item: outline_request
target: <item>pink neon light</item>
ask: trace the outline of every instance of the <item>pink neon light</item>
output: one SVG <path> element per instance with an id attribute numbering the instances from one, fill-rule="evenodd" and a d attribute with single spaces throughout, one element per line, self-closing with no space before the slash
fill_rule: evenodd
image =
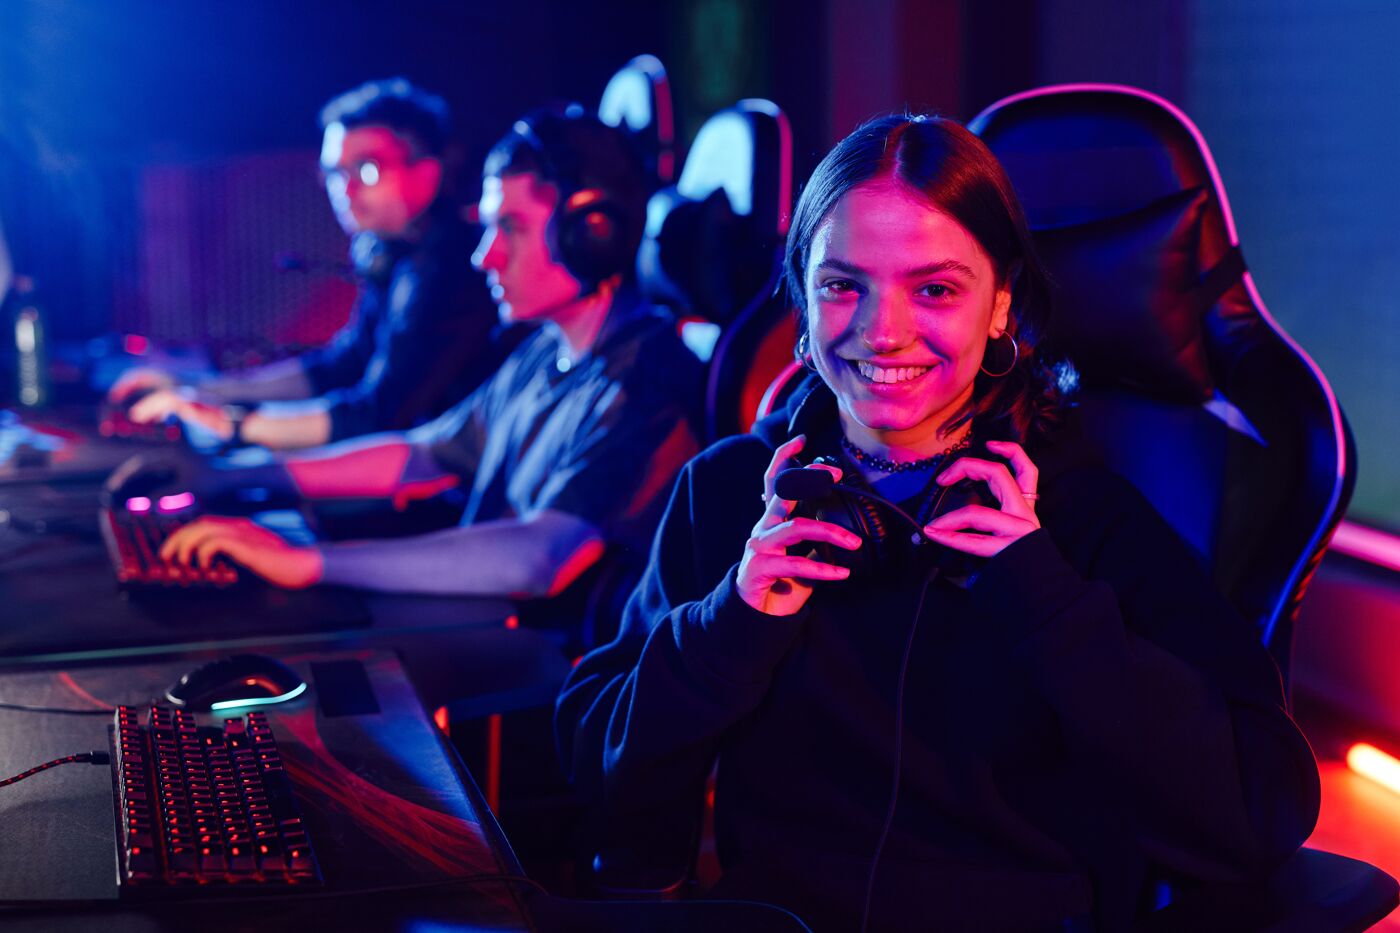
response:
<path id="1" fill-rule="evenodd" d="M 134 497 L 126 500 L 125 506 L 128 512 L 137 513 L 144 513 L 149 511 L 152 506 L 151 500 L 147 497 Z"/>
<path id="2" fill-rule="evenodd" d="M 779 133 L 780 161 L 778 234 L 785 236 L 789 230 L 792 206 L 792 140 L 790 123 L 784 111 L 775 104 L 765 99 L 745 99 L 738 102 L 738 107 L 744 110 L 763 113 L 771 117 L 776 121 Z"/>
<path id="3" fill-rule="evenodd" d="M 1008 96 L 984 109 L 971 123 L 982 120 L 993 112 L 1020 101 L 1056 94 L 1084 92 L 1121 94 L 1142 99 L 1161 107 L 1174 117 L 1193 137 L 1206 167 L 1225 221 L 1227 234 L 1232 246 L 1239 246 L 1237 230 L 1220 174 L 1212 153 L 1197 125 L 1177 106 L 1159 95 L 1131 86 L 1101 83 L 1071 83 L 1042 87 Z M 1336 481 L 1326 514 L 1333 515 L 1338 511 L 1347 468 L 1346 447 L 1339 402 L 1330 384 L 1315 361 L 1277 322 L 1265 305 L 1250 272 L 1246 271 L 1242 278 L 1244 287 L 1265 321 L 1298 355 L 1312 372 L 1326 398 L 1332 418 L 1337 459 Z M 1295 567 L 1291 577 L 1295 579 L 1302 571 L 1307 554 L 1313 554 L 1319 545 L 1326 526 L 1325 521 L 1314 533 L 1303 559 Z"/>
<path id="4" fill-rule="evenodd" d="M 1393 570 L 1400 571 L 1400 536 L 1343 520 L 1338 526 L 1330 544 L 1330 549 L 1342 554 Z"/>
<path id="5" fill-rule="evenodd" d="M 131 334 L 126 334 L 123 339 L 123 347 L 126 352 L 133 355 L 144 355 L 148 353 L 149 349 L 149 341 L 147 337 L 141 335 Z"/>
<path id="6" fill-rule="evenodd" d="M 194 505 L 195 499 L 191 492 L 184 492 L 178 494 L 160 497 L 157 503 L 158 510 L 165 512 L 172 512 Z"/>

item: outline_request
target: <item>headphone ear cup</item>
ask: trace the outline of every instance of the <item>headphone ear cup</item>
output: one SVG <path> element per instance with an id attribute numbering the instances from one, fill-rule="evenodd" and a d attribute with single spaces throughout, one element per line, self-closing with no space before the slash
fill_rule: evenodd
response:
<path id="1" fill-rule="evenodd" d="M 565 212 L 556 222 L 556 240 L 559 260 L 582 285 L 585 294 L 595 290 L 601 282 L 614 275 L 626 272 L 635 261 L 635 256 L 628 255 L 623 238 L 624 219 L 616 206 L 604 198 Z"/>
<path id="2" fill-rule="evenodd" d="M 887 536 L 887 524 L 877 504 L 857 496 L 833 495 L 815 502 L 800 504 L 793 514 L 832 524 L 856 534 L 861 540 L 861 546 L 857 550 L 851 551 L 822 542 L 799 545 L 789 549 L 790 554 L 812 558 L 822 562 L 850 569 L 850 578 L 868 577 L 876 573 L 885 560 Z"/>
<path id="3" fill-rule="evenodd" d="M 984 482 L 965 479 L 940 489 L 932 501 L 928 521 L 969 505 L 978 505 L 995 509 L 1001 505 Z M 984 561 L 971 555 L 947 547 L 935 547 L 934 552 L 934 563 L 945 577 L 956 580 L 969 578 Z"/>
<path id="4" fill-rule="evenodd" d="M 888 525 L 877 502 L 858 497 L 846 497 L 849 509 L 858 517 L 861 527 L 857 532 L 863 539 L 862 550 L 867 552 L 864 559 L 871 569 L 886 564 L 888 555 Z"/>

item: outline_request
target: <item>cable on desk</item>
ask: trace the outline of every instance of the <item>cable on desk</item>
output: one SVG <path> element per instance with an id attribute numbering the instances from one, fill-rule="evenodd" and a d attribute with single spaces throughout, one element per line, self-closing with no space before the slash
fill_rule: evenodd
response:
<path id="1" fill-rule="evenodd" d="M 50 768 L 65 764 L 85 762 L 95 765 L 106 765 L 110 763 L 110 755 L 106 752 L 92 751 L 84 753 L 80 753 L 53 760 L 30 769 L 7 779 L 0 780 L 0 787 L 7 786 L 32 776 Z"/>
<path id="2" fill-rule="evenodd" d="M 83 709 L 60 707 L 33 706 L 0 702 L 0 710 L 66 715 L 97 715 L 111 717 L 115 711 L 116 707 L 110 707 L 103 709 Z"/>

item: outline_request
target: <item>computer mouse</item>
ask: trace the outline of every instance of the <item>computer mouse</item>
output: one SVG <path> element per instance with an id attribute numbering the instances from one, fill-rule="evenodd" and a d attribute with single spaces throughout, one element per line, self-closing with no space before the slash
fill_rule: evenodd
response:
<path id="1" fill-rule="evenodd" d="M 173 486 L 181 477 L 176 463 L 168 458 L 156 457 L 143 454 L 136 454 L 125 461 L 111 474 L 104 484 L 102 495 L 105 505 L 119 505 L 130 499 L 138 497 L 150 497 Z"/>
<path id="2" fill-rule="evenodd" d="M 196 711 L 222 710 L 238 707 L 281 703 L 295 698 L 306 691 L 307 685 L 300 676 L 283 663 L 267 656 L 252 654 L 239 654 L 203 665 L 184 675 L 166 691 L 166 699 L 176 706 Z"/>

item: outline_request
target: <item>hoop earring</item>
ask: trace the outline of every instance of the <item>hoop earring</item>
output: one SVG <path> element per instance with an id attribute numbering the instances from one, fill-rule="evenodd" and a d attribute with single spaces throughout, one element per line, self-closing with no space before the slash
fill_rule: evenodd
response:
<path id="1" fill-rule="evenodd" d="M 810 352 L 809 341 L 809 334 L 805 329 L 798 340 L 795 350 L 795 354 L 798 361 L 808 370 L 815 371 L 814 363 Z"/>
<path id="2" fill-rule="evenodd" d="M 1002 335 L 1010 340 L 1012 344 L 1011 362 L 1006 369 L 1000 372 L 991 372 L 983 365 L 979 366 L 981 372 L 992 378 L 1000 378 L 1009 374 L 1015 367 L 1019 359 L 1019 345 L 1013 335 L 1008 331 L 1003 331 Z"/>

